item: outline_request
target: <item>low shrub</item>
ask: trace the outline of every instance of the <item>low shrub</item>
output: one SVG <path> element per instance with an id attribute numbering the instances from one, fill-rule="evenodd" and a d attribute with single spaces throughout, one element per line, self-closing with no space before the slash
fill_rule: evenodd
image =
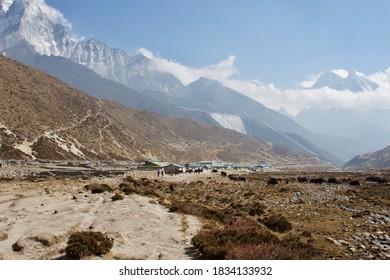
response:
<path id="1" fill-rule="evenodd" d="M 200 252 L 203 258 L 208 259 L 254 260 L 266 259 L 279 260 L 288 260 L 293 259 L 297 260 L 312 259 L 320 255 L 320 251 L 308 244 L 302 243 L 298 236 L 288 236 L 282 240 L 278 239 L 269 229 L 253 220 L 239 220 L 221 229 L 216 229 L 210 228 L 207 230 L 201 230 L 192 240 L 193 244 Z"/>
<path id="2" fill-rule="evenodd" d="M 112 201 L 124 200 L 122 199 L 124 198 L 123 195 L 117 194 L 116 194 L 112 197 L 111 196 Z"/>
<path id="3" fill-rule="evenodd" d="M 77 232 L 71 235 L 67 243 L 67 246 L 65 250 L 66 257 L 70 259 L 79 260 L 89 256 L 101 256 L 109 252 L 113 246 L 113 240 L 107 237 L 100 232 L 82 231 L 84 232 Z"/>
<path id="4" fill-rule="evenodd" d="M 119 188 L 125 195 L 129 195 L 135 193 L 137 194 L 139 192 L 134 188 L 129 185 L 130 184 L 125 183 L 121 183 L 119 186 Z"/>
<path id="5" fill-rule="evenodd" d="M 312 246 L 311 244 L 305 243 L 301 241 L 299 236 L 295 235 L 289 234 L 281 241 L 281 245 L 287 248 L 290 248 L 296 255 L 296 259 L 304 260 L 307 259 L 312 259 L 316 258 L 321 255 L 321 250 L 318 249 Z"/>
<path id="6" fill-rule="evenodd" d="M 152 182 L 147 178 L 141 178 L 138 182 L 138 184 L 144 186 L 148 186 L 153 184 L 153 182 Z"/>
<path id="7" fill-rule="evenodd" d="M 105 184 L 89 184 L 84 187 L 85 189 L 91 191 L 92 194 L 98 194 L 103 193 L 107 191 L 107 192 L 111 192 L 114 190 L 111 187 Z"/>
<path id="8" fill-rule="evenodd" d="M 133 183 L 135 185 L 139 184 L 138 183 L 136 179 L 135 180 L 132 176 L 128 176 L 123 180 L 130 183 Z"/>
<path id="9" fill-rule="evenodd" d="M 143 192 L 139 194 L 145 195 L 143 196 L 154 197 L 158 197 L 156 198 L 160 197 L 160 195 L 157 191 L 156 193 L 156 190 L 150 188 L 143 190 Z"/>
<path id="10" fill-rule="evenodd" d="M 170 207 L 168 211 L 174 213 L 179 211 L 179 207 L 176 205 L 174 205 Z"/>
<path id="11" fill-rule="evenodd" d="M 280 215 L 273 215 L 260 220 L 262 224 L 263 224 L 268 228 L 273 231 L 279 232 L 281 233 L 286 232 L 292 229 L 292 225 L 284 216 Z"/>
<path id="12" fill-rule="evenodd" d="M 266 207 L 262 204 L 258 202 L 253 202 L 247 206 L 247 210 L 250 216 L 262 215 L 264 212 Z"/>
<path id="13" fill-rule="evenodd" d="M 231 249 L 238 245 L 254 245 L 266 243 L 276 243 L 280 240 L 268 230 L 257 223 L 250 221 L 237 221 L 220 230 L 214 230 L 200 231 L 192 240 L 195 247 L 198 248 L 204 258 L 209 259 L 227 259 L 228 254 Z"/>
<path id="14" fill-rule="evenodd" d="M 218 211 L 201 205 L 190 201 L 187 201 L 183 202 L 175 202 L 169 209 L 170 212 L 178 212 L 183 213 L 189 215 L 193 215 L 209 219 L 218 220 L 216 221 L 224 222 L 227 217 L 225 216 L 223 211 Z"/>
<path id="15" fill-rule="evenodd" d="M 277 243 L 262 243 L 260 244 L 239 244 L 234 246 L 230 246 L 227 251 L 225 258 L 231 260 L 292 260 L 297 259 L 298 256 L 294 250 L 290 248 Z"/>
<path id="16" fill-rule="evenodd" d="M 286 187 L 281 187 L 279 190 L 280 193 L 285 193 L 290 191 L 290 188 Z"/>

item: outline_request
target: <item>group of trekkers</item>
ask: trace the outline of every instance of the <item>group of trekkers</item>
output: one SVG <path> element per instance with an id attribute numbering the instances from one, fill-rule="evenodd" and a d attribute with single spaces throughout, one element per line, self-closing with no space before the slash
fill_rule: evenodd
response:
<path id="1" fill-rule="evenodd" d="M 162 178 L 164 175 L 164 171 L 163 170 L 159 171 L 161 170 L 157 170 L 157 177 L 159 177 L 161 175 Z"/>

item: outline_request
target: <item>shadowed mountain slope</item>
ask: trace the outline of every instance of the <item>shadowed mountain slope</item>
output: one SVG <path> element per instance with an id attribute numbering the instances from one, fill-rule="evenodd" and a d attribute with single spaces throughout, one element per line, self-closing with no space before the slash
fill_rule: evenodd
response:
<path id="1" fill-rule="evenodd" d="M 352 159 L 345 164 L 343 168 L 351 170 L 368 169 L 389 169 L 390 167 L 390 145 L 382 150 L 357 156 Z"/>

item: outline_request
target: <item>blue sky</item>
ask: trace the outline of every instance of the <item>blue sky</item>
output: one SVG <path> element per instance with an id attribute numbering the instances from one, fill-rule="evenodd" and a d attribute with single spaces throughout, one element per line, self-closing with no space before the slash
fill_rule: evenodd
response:
<path id="1" fill-rule="evenodd" d="M 61 11 L 72 24 L 74 33 L 106 43 L 112 47 L 121 48 L 133 55 L 138 48 L 146 48 L 158 56 L 192 67 L 202 67 L 214 64 L 226 59 L 231 55 L 235 56 L 235 66 L 239 72 L 239 79 L 256 79 L 264 83 L 273 83 L 281 88 L 288 87 L 306 79 L 310 75 L 337 68 L 354 69 L 368 74 L 387 69 L 390 65 L 390 1 L 384 0 L 365 1 L 361 0 L 238 0 L 127 0 L 46 0 L 47 4 Z"/>

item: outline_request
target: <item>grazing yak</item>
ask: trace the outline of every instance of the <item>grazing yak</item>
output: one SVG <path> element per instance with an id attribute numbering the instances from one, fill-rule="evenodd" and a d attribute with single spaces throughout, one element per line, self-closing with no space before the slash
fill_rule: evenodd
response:
<path id="1" fill-rule="evenodd" d="M 360 186 L 360 184 L 359 180 L 353 180 L 348 184 L 351 186 Z"/>
<path id="2" fill-rule="evenodd" d="M 307 183 L 309 181 L 307 177 L 299 177 L 297 178 L 298 182 L 303 183 Z"/>
<path id="3" fill-rule="evenodd" d="M 338 184 L 339 182 L 337 178 L 336 177 L 332 177 L 330 178 L 326 181 L 330 184 Z"/>
<path id="4" fill-rule="evenodd" d="M 275 178 L 271 178 L 267 181 L 267 185 L 277 185 L 278 184 L 278 180 Z"/>
<path id="5" fill-rule="evenodd" d="M 312 178 L 314 179 L 310 179 L 310 183 L 315 183 L 313 184 L 319 185 L 325 182 L 326 181 L 322 178 Z"/>
<path id="6" fill-rule="evenodd" d="M 386 184 L 387 182 L 387 180 L 383 178 L 372 176 L 368 177 L 366 179 L 367 182 L 373 182 Z"/>
<path id="7" fill-rule="evenodd" d="M 231 180 L 234 181 L 246 182 L 246 178 L 242 176 L 237 176 L 230 174 L 226 176 Z"/>

